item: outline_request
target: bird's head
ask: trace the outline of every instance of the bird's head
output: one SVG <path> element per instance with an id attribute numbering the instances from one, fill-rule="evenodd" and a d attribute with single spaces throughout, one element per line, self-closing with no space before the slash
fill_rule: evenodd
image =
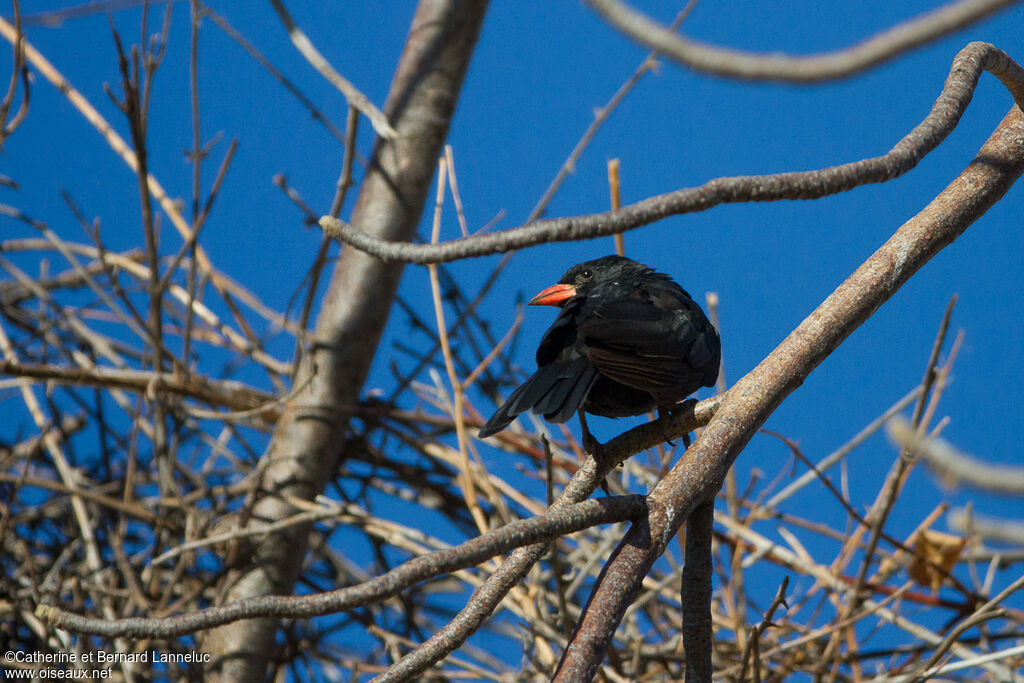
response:
<path id="1" fill-rule="evenodd" d="M 611 255 L 594 260 L 578 264 L 569 269 L 556 284 L 543 290 L 529 301 L 529 305 L 548 305 L 562 307 L 569 300 L 577 296 L 584 296 L 597 285 L 614 279 L 626 274 L 645 272 L 654 272 L 650 268 L 624 257 Z"/>

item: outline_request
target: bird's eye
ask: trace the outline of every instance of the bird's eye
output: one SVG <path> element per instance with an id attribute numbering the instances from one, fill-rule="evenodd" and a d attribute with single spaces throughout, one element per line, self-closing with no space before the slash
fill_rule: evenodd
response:
<path id="1" fill-rule="evenodd" d="M 590 269 L 584 269 L 579 274 L 580 278 L 585 279 L 590 279 L 593 275 L 593 271 Z"/>

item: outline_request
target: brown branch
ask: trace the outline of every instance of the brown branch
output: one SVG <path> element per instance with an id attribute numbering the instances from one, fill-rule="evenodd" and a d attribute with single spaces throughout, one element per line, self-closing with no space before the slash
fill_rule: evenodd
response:
<path id="1" fill-rule="evenodd" d="M 754 681 L 760 682 L 760 660 L 759 641 L 761 636 L 772 623 L 773 616 L 778 607 L 786 604 L 786 592 L 789 582 L 789 576 L 785 576 L 773 601 L 765 612 L 764 617 L 760 623 L 751 629 L 750 636 L 743 654 L 739 681 L 747 680 L 746 676 L 747 668 L 752 656 L 755 674 Z"/>
<path id="2" fill-rule="evenodd" d="M 776 508 L 783 502 L 808 484 L 823 476 L 825 472 L 835 464 L 843 459 L 852 451 L 880 429 L 896 414 L 903 410 L 921 394 L 924 388 L 918 385 L 860 431 L 846 443 L 816 463 L 811 464 L 809 470 L 796 479 L 764 503 L 765 508 Z"/>
<path id="3" fill-rule="evenodd" d="M 840 618 L 844 618 L 859 607 L 861 588 L 868 575 L 883 528 L 914 463 L 903 450 L 899 455 L 888 474 L 876 500 L 870 509 L 866 520 L 870 523 L 858 527 L 845 544 L 841 556 L 848 557 L 865 532 L 870 533 L 857 574 L 851 598 L 841 611 Z M 937 378 L 936 365 L 943 346 L 957 298 L 955 294 L 948 303 L 937 332 L 921 383 L 922 391 L 915 405 L 912 419 L 916 428 L 924 429 L 927 423 L 921 421 Z M 832 635 L 818 665 L 818 672 L 824 673 L 835 655 L 839 652 L 840 639 L 849 633 L 836 630 Z"/>
<path id="4" fill-rule="evenodd" d="M 712 562 L 712 537 L 714 517 L 714 499 L 712 498 L 698 505 L 688 517 L 686 530 L 685 563 L 681 579 L 680 595 L 683 618 L 682 624 L 684 648 L 687 656 L 686 681 L 710 681 L 713 673 L 712 662 L 712 627 L 711 604 L 713 567 Z M 566 677 L 556 676 L 556 680 L 571 680 L 571 671 L 567 666 Z M 571 648 L 567 648 L 562 662 L 570 661 Z M 590 623 L 580 620 L 580 629 L 589 627 Z"/>
<path id="5" fill-rule="evenodd" d="M 1018 103 L 1024 104 L 1024 69 L 1002 51 L 986 43 L 974 42 L 965 47 L 955 58 L 942 92 L 926 118 L 885 155 L 818 170 L 757 176 L 722 177 L 695 188 L 687 188 L 649 198 L 612 212 L 545 220 L 491 234 L 479 235 L 433 244 L 417 244 L 380 238 L 336 219 L 325 216 L 320 221 L 321 226 L 330 236 L 384 260 L 423 264 L 438 263 L 520 249 L 538 244 L 590 239 L 635 229 L 670 216 L 707 210 L 720 204 L 821 198 L 867 184 L 885 182 L 908 172 L 953 130 L 969 103 L 982 71 L 990 71 L 1007 87 Z"/>
<path id="6" fill-rule="evenodd" d="M 929 680 L 931 676 L 939 673 L 928 671 L 938 664 L 941 659 L 945 655 L 967 630 L 985 621 L 1002 616 L 996 608 L 1011 595 L 1024 587 L 1024 577 L 1020 577 L 1013 582 L 997 595 L 981 606 L 969 617 L 952 629 L 940 645 L 936 647 L 931 656 L 906 679 L 915 682 Z"/>
<path id="7" fill-rule="evenodd" d="M 600 637 L 571 641 L 564 659 L 572 663 L 581 680 L 588 680 L 599 667 L 624 612 L 635 597 L 640 583 L 692 510 L 716 494 L 734 460 L 774 409 L 803 382 L 807 375 L 935 254 L 954 240 L 1002 196 L 1024 170 L 1024 115 L 1014 106 L 971 163 L 929 206 L 905 224 L 767 357 L 729 391 L 717 413 L 696 442 L 651 493 L 649 517 L 634 524 L 607 567 L 602 581 L 598 584 L 578 627 L 580 633 L 600 633 Z"/>
<path id="8" fill-rule="evenodd" d="M 31 89 L 28 71 L 25 67 L 24 38 L 22 30 L 22 19 L 19 2 L 14 0 L 12 4 L 14 18 L 13 33 L 15 37 L 11 40 L 13 49 L 12 72 L 7 92 L 0 102 L 0 144 L 15 131 L 27 115 L 30 101 Z M 24 93 L 21 104 L 12 119 L 8 122 L 8 115 L 16 93 L 19 80 L 23 83 Z"/>
<path id="9" fill-rule="evenodd" d="M 195 399 L 214 406 L 222 406 L 234 411 L 251 410 L 275 400 L 273 396 L 235 381 L 216 382 L 198 377 L 183 378 L 168 374 L 159 374 L 149 371 L 94 367 L 65 368 L 51 365 L 23 364 L 0 359 L 0 374 L 70 384 L 126 390 L 151 395 L 163 393 Z"/>
<path id="10" fill-rule="evenodd" d="M 0 483 L 7 483 L 50 490 L 63 495 L 80 498 L 117 511 L 125 515 L 142 521 L 148 524 L 159 525 L 163 520 L 154 512 L 140 504 L 129 504 L 115 498 L 93 490 L 71 486 L 47 479 L 37 477 L 15 476 L 0 472 Z M 40 439 L 48 437 L 45 433 Z"/>

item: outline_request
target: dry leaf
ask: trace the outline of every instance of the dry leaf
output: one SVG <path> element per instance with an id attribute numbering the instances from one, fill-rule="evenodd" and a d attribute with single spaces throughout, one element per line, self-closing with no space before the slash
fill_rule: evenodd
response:
<path id="1" fill-rule="evenodd" d="M 909 570 L 910 577 L 920 585 L 929 587 L 933 593 L 937 593 L 945 576 L 937 567 L 941 568 L 945 573 L 949 573 L 955 565 L 967 542 L 966 538 L 925 529 L 919 536 L 914 546 L 914 560 Z"/>

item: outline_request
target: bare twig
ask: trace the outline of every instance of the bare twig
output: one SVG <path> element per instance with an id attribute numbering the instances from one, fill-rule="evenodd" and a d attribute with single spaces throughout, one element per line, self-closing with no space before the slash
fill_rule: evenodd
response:
<path id="1" fill-rule="evenodd" d="M 748 666 L 752 655 L 755 674 L 753 680 L 757 682 L 761 681 L 760 670 L 760 660 L 759 641 L 761 636 L 767 628 L 773 625 L 772 620 L 775 612 L 779 606 L 786 605 L 786 592 L 789 582 L 789 576 L 786 576 L 780 586 L 775 597 L 767 609 L 761 622 L 750 630 L 750 636 L 743 654 L 739 680 L 748 680 L 746 676 Z"/>
<path id="2" fill-rule="evenodd" d="M 285 27 L 292 42 L 307 61 L 326 79 L 344 95 L 350 106 L 358 110 L 366 116 L 379 136 L 388 139 L 392 139 L 398 136 L 398 132 L 393 128 L 386 115 L 375 106 L 357 89 L 334 69 L 324 56 L 319 52 L 306 35 L 296 24 L 283 4 L 280 0 L 271 0 L 271 3 Z"/>

